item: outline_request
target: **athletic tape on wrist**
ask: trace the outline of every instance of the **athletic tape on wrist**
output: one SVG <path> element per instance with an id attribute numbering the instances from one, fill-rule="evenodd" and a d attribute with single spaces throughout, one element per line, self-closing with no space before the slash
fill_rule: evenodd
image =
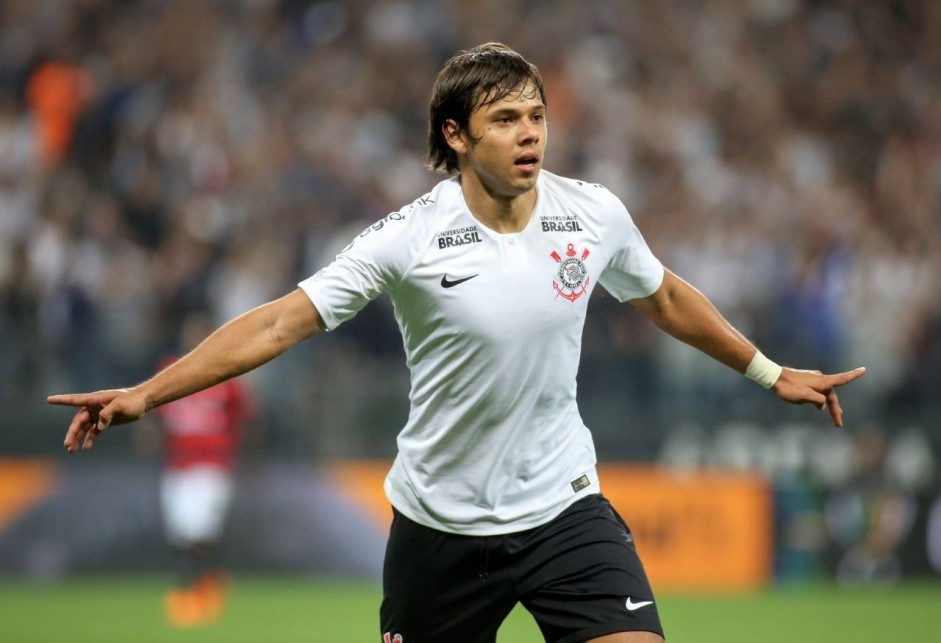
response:
<path id="1" fill-rule="evenodd" d="M 780 376 L 783 369 L 782 367 L 765 356 L 759 351 L 757 351 L 746 369 L 745 376 L 749 379 L 768 389 L 772 387 Z"/>

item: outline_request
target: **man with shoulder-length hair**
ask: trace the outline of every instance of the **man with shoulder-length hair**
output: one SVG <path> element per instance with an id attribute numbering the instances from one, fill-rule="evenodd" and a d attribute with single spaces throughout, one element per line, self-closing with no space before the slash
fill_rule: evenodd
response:
<path id="1" fill-rule="evenodd" d="M 547 100 L 539 69 L 504 44 L 486 43 L 450 58 L 436 80 L 430 102 L 429 165 L 452 175 L 416 201 L 367 228 L 325 268 L 299 284 L 298 290 L 226 323 L 189 354 L 147 381 L 132 388 L 50 397 L 49 402 L 80 407 L 64 440 L 68 450 L 88 449 L 106 427 L 135 420 L 151 409 L 259 366 L 311 335 L 335 328 L 383 292 L 390 294 L 411 373 L 410 415 L 397 440 L 398 454 L 384 484 L 394 514 L 384 568 L 381 632 L 386 643 L 494 643 L 500 624 L 518 602 L 531 612 L 547 642 L 566 643 L 589 641 L 640 643 L 664 640 L 656 603 L 627 526 L 600 492 L 593 442 L 576 406 L 576 375 L 587 302 L 596 284 L 637 308 L 658 327 L 775 392 L 782 400 L 827 408 L 835 426 L 843 423 L 835 388 L 861 377 L 863 369 L 833 375 L 782 367 L 768 359 L 726 321 L 700 292 L 660 265 L 619 199 L 599 184 L 559 177 L 542 169 L 547 139 Z"/>

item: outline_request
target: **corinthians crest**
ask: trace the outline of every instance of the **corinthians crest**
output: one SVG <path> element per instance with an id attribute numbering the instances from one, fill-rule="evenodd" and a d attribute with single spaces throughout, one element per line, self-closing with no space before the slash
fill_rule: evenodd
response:
<path id="1" fill-rule="evenodd" d="M 589 256 L 590 252 L 586 247 L 579 255 L 573 244 L 568 244 L 564 259 L 556 250 L 549 254 L 559 265 L 553 285 L 557 295 L 574 302 L 585 293 L 590 281 L 584 261 Z"/>

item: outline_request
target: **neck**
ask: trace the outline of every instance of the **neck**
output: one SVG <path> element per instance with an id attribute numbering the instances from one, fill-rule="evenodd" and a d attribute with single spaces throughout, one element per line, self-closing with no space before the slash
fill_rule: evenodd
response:
<path id="1" fill-rule="evenodd" d="M 460 181 L 465 201 L 473 216 L 484 225 L 499 233 L 514 233 L 522 231 L 528 223 L 535 207 L 537 195 L 535 187 L 517 195 L 505 195 L 497 194 L 487 188 L 473 173 L 461 174 Z"/>

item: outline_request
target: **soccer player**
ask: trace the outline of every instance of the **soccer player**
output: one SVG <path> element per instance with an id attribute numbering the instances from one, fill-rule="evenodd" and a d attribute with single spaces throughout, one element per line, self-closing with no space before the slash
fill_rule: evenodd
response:
<path id="1" fill-rule="evenodd" d="M 862 376 L 863 369 L 833 375 L 778 366 L 735 330 L 703 295 L 655 259 L 621 201 L 599 184 L 556 176 L 542 169 L 547 139 L 547 101 L 539 70 L 517 53 L 496 42 L 458 53 L 440 71 L 430 98 L 429 165 L 452 175 L 424 196 L 366 229 L 326 267 L 300 284 L 297 290 L 228 322 L 176 363 L 133 388 L 49 397 L 51 403 L 80 407 L 68 428 L 64 446 L 71 452 L 90 448 L 102 430 L 140 418 L 147 411 L 257 367 L 318 332 L 335 328 L 384 291 L 391 296 L 411 374 L 410 415 L 397 440 L 398 454 L 384 484 L 394 512 L 384 568 L 381 634 L 386 643 L 492 643 L 502 619 L 520 602 L 532 613 L 547 642 L 645 643 L 664 640 L 656 603 L 627 526 L 601 494 L 592 439 L 576 407 L 576 380 L 582 330 L 590 294 L 598 284 L 621 301 L 628 301 L 660 328 L 775 392 L 781 400 L 827 408 L 834 425 L 842 426 L 842 412 L 835 389 Z"/>
<path id="2" fill-rule="evenodd" d="M 164 465 L 160 488 L 161 509 L 166 537 L 176 557 L 176 583 L 165 599 L 165 616 L 171 625 L 184 628 L 210 624 L 221 616 L 226 600 L 227 581 L 216 557 L 219 544 L 231 504 L 234 487 L 234 472 L 244 424 L 254 412 L 255 405 L 249 387 L 242 379 L 231 379 L 155 409 L 164 436 Z M 189 351 L 212 330 L 206 314 L 196 313 L 185 318 L 181 330 L 181 348 Z M 163 365 L 167 366 L 178 358 L 174 356 L 166 359 Z"/>

